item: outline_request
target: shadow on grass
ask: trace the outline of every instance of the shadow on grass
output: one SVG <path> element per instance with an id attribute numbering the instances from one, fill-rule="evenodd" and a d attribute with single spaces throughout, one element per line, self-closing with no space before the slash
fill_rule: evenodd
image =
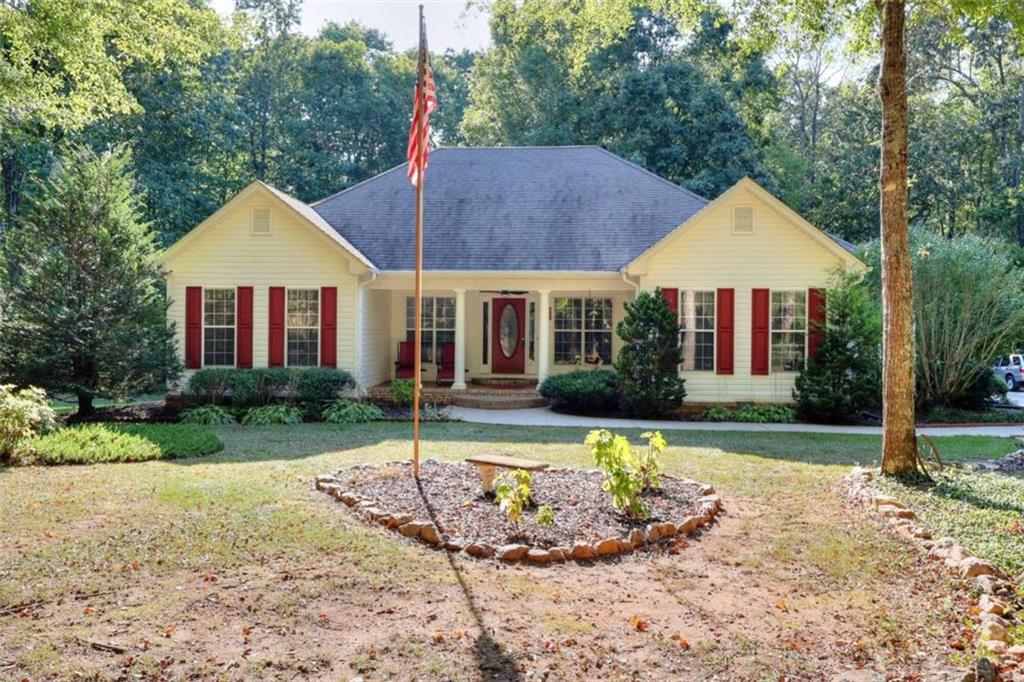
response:
<path id="1" fill-rule="evenodd" d="M 216 431 L 225 445 L 225 451 L 206 457 L 168 461 L 182 465 L 295 460 L 334 453 L 343 454 L 365 448 L 375 448 L 388 459 L 408 459 L 411 453 L 411 425 L 406 423 L 380 422 L 346 426 L 322 424 L 264 427 L 217 427 Z M 670 447 L 699 449 L 698 455 L 714 456 L 721 453 L 731 453 L 806 464 L 829 465 L 872 465 L 878 462 L 881 440 L 877 435 L 706 431 L 681 431 L 664 433 Z M 531 427 L 450 422 L 424 424 L 421 430 L 425 456 L 443 459 L 458 459 L 483 452 L 538 458 L 552 454 L 534 455 L 530 446 L 565 446 L 565 460 L 586 456 L 581 444 L 589 429 L 580 427 Z M 984 436 L 948 436 L 935 438 L 945 461 L 956 461 L 1000 457 L 1017 446 L 1013 439 Z M 640 428 L 619 431 L 637 443 L 640 439 Z"/>
<path id="2" fill-rule="evenodd" d="M 484 621 L 475 596 L 464 575 L 455 560 L 452 552 L 445 551 L 446 558 L 455 577 L 462 591 L 468 608 L 476 624 L 479 634 L 474 645 L 474 654 L 477 660 L 478 668 L 482 678 L 511 682 L 521 680 L 515 660 L 503 651 L 501 645 L 491 637 Z M 440 529 L 441 525 L 438 521 L 435 510 L 424 491 L 421 482 L 416 480 L 417 488 L 431 522 Z"/>

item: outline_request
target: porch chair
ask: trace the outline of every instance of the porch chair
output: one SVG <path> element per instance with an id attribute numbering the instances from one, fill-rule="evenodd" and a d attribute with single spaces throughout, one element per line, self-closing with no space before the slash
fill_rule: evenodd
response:
<path id="1" fill-rule="evenodd" d="M 454 383 L 454 377 L 455 343 L 445 343 L 441 347 L 437 364 L 437 373 L 436 380 L 437 384 L 446 383 L 450 384 Z"/>
<path id="2" fill-rule="evenodd" d="M 415 354 L 414 342 L 410 341 L 403 341 L 398 343 L 398 358 L 395 364 L 395 379 L 409 379 L 413 378 L 414 372 L 414 352 Z"/>

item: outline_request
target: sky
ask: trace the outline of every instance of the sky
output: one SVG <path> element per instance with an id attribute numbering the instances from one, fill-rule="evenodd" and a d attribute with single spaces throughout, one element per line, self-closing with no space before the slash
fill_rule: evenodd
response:
<path id="1" fill-rule="evenodd" d="M 449 48 L 456 50 L 483 48 L 489 44 L 490 38 L 486 13 L 478 9 L 467 9 L 467 0 L 303 0 L 300 32 L 314 36 L 328 20 L 340 24 L 353 20 L 384 32 L 399 50 L 417 47 L 418 37 L 418 5 L 423 3 L 431 52 L 442 52 Z M 211 4 L 220 14 L 229 15 L 234 9 L 234 0 L 211 0 Z"/>

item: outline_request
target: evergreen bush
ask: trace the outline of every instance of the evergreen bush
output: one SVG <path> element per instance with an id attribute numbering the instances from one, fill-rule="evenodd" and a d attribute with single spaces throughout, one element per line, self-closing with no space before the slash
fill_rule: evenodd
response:
<path id="1" fill-rule="evenodd" d="M 678 366 L 682 359 L 680 347 L 680 326 L 676 315 L 670 308 L 658 289 L 654 292 L 643 292 L 634 300 L 625 302 L 626 314 L 616 327 L 623 344 L 614 365 L 619 379 L 620 404 L 623 410 L 632 417 L 648 418 L 660 416 L 680 406 L 686 394 L 683 380 L 678 373 Z"/>
<path id="2" fill-rule="evenodd" d="M 615 409 L 620 398 L 617 388 L 618 380 L 616 373 L 610 370 L 576 370 L 567 373 L 548 376 L 542 383 L 539 389 L 539 394 L 552 401 L 552 409 L 573 414 L 604 414 Z"/>

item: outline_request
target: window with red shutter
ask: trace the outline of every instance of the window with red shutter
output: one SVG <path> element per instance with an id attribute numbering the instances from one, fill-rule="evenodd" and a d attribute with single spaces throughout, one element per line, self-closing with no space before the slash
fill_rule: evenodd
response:
<path id="1" fill-rule="evenodd" d="M 186 290 L 185 339 L 185 368 L 190 369 L 199 369 L 202 365 L 202 310 L 203 304 L 202 287 L 194 286 L 188 286 Z"/>
<path id="2" fill-rule="evenodd" d="M 716 345 L 716 373 L 726 375 L 734 374 L 734 307 L 735 291 L 731 288 L 722 288 L 717 290 Z"/>
<path id="3" fill-rule="evenodd" d="M 269 318 L 268 341 L 268 366 L 273 367 L 284 366 L 285 313 L 285 287 L 269 287 Z"/>
<path id="4" fill-rule="evenodd" d="M 769 375 L 770 322 L 769 289 L 752 289 L 752 328 L 751 351 L 751 375 Z"/>
<path id="5" fill-rule="evenodd" d="M 320 334 L 321 365 L 327 367 L 337 367 L 337 287 L 332 287 L 321 287 Z"/>
<path id="6" fill-rule="evenodd" d="M 253 287 L 249 286 L 237 287 L 237 342 L 236 363 L 239 368 L 251 368 L 253 364 Z"/>
<path id="7" fill-rule="evenodd" d="M 823 289 L 811 288 L 808 292 L 808 358 L 817 357 L 819 347 L 823 340 L 826 317 L 826 295 Z"/>

